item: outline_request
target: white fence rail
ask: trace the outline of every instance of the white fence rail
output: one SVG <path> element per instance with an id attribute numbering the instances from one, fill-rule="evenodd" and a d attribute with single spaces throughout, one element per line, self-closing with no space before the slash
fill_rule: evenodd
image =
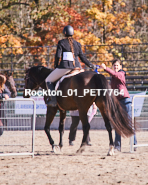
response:
<path id="1" fill-rule="evenodd" d="M 143 147 L 148 146 L 148 95 L 136 95 L 133 97 L 132 104 L 132 123 L 134 128 L 135 122 L 139 123 L 138 124 L 138 132 L 136 132 L 137 142 L 136 146 L 135 144 L 134 146 L 134 137 L 133 135 L 130 139 L 130 152 L 133 152 L 134 150 L 134 148 L 141 147 Z"/>
<path id="2" fill-rule="evenodd" d="M 0 156 L 21 155 L 32 155 L 33 158 L 34 156 L 34 147 L 35 129 L 36 109 L 36 104 L 34 100 L 29 98 L 24 99 L 20 98 L 11 98 L 9 99 L 0 101 Z M 21 110 L 19 106 L 21 104 L 21 106 Z M 22 104 L 23 101 L 23 106 Z"/>

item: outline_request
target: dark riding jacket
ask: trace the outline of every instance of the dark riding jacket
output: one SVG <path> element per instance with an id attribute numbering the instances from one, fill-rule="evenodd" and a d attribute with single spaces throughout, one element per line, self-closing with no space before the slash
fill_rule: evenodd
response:
<path id="1" fill-rule="evenodd" d="M 89 67 L 91 68 L 92 66 L 92 64 L 88 61 L 86 57 L 83 53 L 81 48 L 81 44 L 73 39 L 73 43 L 75 59 L 75 65 L 74 67 L 73 61 L 65 60 L 63 60 L 63 52 L 71 52 L 71 49 L 68 39 L 63 39 L 58 42 L 57 49 L 55 57 L 54 67 L 57 68 L 64 68 L 68 69 L 81 68 L 80 61 L 79 63 L 78 57 L 79 55 L 79 57 L 83 63 L 84 63 Z M 59 63 L 59 59 L 61 58 L 60 65 Z"/>

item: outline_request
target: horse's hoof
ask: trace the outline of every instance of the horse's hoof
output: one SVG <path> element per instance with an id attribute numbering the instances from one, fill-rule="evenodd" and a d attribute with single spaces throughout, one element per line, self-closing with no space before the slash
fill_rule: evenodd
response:
<path id="1" fill-rule="evenodd" d="M 52 151 L 53 153 L 57 153 L 60 149 L 59 145 L 52 145 Z"/>
<path id="2" fill-rule="evenodd" d="M 110 145 L 109 150 L 107 156 L 113 156 L 114 154 L 114 146 L 112 145 Z"/>
<path id="3" fill-rule="evenodd" d="M 85 148 L 85 145 L 82 146 L 78 149 L 76 153 L 78 154 L 82 154 L 80 153 L 84 152 Z"/>
<path id="4" fill-rule="evenodd" d="M 63 153 L 62 148 L 63 148 L 63 144 L 62 146 L 60 145 L 59 144 L 59 149 L 60 153 Z"/>

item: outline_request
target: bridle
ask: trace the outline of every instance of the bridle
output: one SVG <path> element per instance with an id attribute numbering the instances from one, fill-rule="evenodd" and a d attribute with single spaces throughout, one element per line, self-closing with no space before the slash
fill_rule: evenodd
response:
<path id="1" fill-rule="evenodd" d="M 30 75 L 28 70 L 26 73 L 26 74 L 25 78 L 24 78 L 26 82 L 26 85 L 28 80 L 29 80 L 37 86 L 31 90 L 37 90 L 43 82 L 40 84 L 36 83 L 36 80 L 31 76 Z"/>
<path id="2" fill-rule="evenodd" d="M 26 73 L 26 75 L 24 79 L 25 79 L 27 85 L 27 80 L 29 80 L 33 82 L 33 83 L 37 85 L 37 87 L 32 89 L 33 90 L 34 90 L 38 89 L 43 82 L 42 82 L 39 84 L 37 84 L 35 80 L 31 75 L 30 77 L 29 71 L 29 69 Z M 59 104 L 57 103 L 60 109 L 65 112 L 65 110 L 61 108 Z"/>

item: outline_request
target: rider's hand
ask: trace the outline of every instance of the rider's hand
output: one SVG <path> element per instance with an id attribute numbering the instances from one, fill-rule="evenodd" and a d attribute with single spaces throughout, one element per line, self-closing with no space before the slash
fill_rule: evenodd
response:
<path id="1" fill-rule="evenodd" d="M 92 64 L 89 66 L 89 67 L 94 70 L 96 69 L 96 65 Z"/>

